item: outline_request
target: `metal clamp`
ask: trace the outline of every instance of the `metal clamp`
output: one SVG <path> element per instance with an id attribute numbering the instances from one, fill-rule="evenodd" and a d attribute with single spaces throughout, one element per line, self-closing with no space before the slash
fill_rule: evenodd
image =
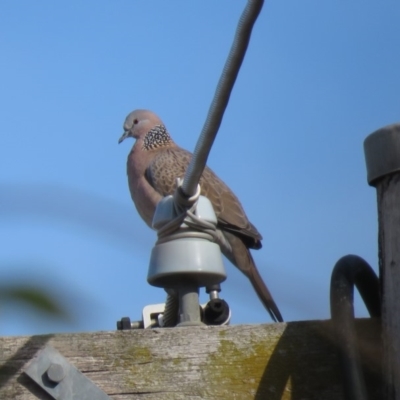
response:
<path id="1" fill-rule="evenodd" d="M 49 345 L 42 349 L 28 365 L 24 371 L 30 378 L 55 399 L 60 400 L 112 400 L 109 396 L 84 375 L 57 351 Z"/>
<path id="2" fill-rule="evenodd" d="M 169 295 L 167 301 L 167 305 L 164 303 L 148 305 L 143 308 L 142 316 L 142 320 L 133 321 L 128 317 L 124 317 L 117 321 L 117 330 L 143 329 L 154 328 L 171 327 L 176 326 L 177 322 L 176 320 L 172 325 L 166 321 L 170 319 L 167 314 L 173 314 L 174 310 L 174 305 L 170 303 L 168 299 L 172 299 L 172 303 L 174 301 Z M 205 288 L 210 297 L 210 301 L 208 303 L 200 305 L 201 311 L 201 319 L 204 324 L 209 325 L 229 325 L 231 317 L 231 311 L 228 303 L 224 300 L 219 298 L 219 293 L 221 290 L 219 283 Z M 172 310 L 166 310 L 172 307 Z"/>

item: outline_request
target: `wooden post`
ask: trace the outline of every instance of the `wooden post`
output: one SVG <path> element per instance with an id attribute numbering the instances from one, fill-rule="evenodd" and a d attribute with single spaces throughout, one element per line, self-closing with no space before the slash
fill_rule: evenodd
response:
<path id="1" fill-rule="evenodd" d="M 325 321 L 305 321 L 274 324 L 150 329 L 120 331 L 48 335 L 27 337 L 0 337 L 0 400 L 50 400 L 49 396 L 23 372 L 24 368 L 43 347 L 49 344 L 114 400 L 155 399 L 182 400 L 217 399 L 320 400 L 344 400 L 343 388 L 337 351 L 340 339 L 334 333 L 331 320 Z M 369 400 L 382 400 L 377 380 L 381 369 L 379 342 L 380 322 L 374 319 L 356 320 L 358 344 Z"/>
<path id="2" fill-rule="evenodd" d="M 400 400 L 400 123 L 383 128 L 373 133 L 366 138 L 364 145 L 369 184 L 376 187 L 377 193 L 379 229 L 379 265 L 381 285 L 382 307 L 383 362 L 383 370 L 385 386 L 385 400 Z"/>

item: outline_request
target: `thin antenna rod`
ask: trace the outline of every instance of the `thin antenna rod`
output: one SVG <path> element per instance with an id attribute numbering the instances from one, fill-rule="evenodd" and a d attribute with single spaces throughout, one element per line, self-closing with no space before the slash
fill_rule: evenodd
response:
<path id="1" fill-rule="evenodd" d="M 224 112 L 229 101 L 230 95 L 246 52 L 254 24 L 262 8 L 264 0 L 249 0 L 240 18 L 233 43 L 225 65 L 220 79 L 204 125 L 194 151 L 193 157 L 189 166 L 186 172 L 182 186 L 182 191 L 189 197 L 193 196 L 196 191 L 197 186 L 206 164 L 210 150 L 214 141 L 222 120 Z"/>

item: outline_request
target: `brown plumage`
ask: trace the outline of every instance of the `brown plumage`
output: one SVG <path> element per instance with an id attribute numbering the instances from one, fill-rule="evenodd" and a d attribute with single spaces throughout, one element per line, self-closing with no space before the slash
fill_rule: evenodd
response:
<path id="1" fill-rule="evenodd" d="M 145 222 L 151 227 L 155 207 L 162 197 L 172 194 L 176 187 L 176 177 L 183 177 L 192 155 L 187 151 L 177 146 L 173 141 L 161 120 L 152 111 L 142 110 L 136 110 L 129 114 L 124 123 L 124 133 L 119 140 L 120 144 L 126 137 L 134 137 L 136 141 L 128 157 L 127 168 L 128 180 L 131 196 L 139 213 Z M 273 319 L 277 321 L 284 321 L 267 287 L 260 276 L 249 250 L 261 248 L 262 236 L 248 219 L 238 199 L 224 182 L 216 176 L 212 170 L 206 167 L 200 180 L 201 194 L 207 197 L 213 205 L 218 221 L 218 226 L 231 246 L 232 252 L 224 252 L 225 256 L 249 278 L 257 294 Z"/>

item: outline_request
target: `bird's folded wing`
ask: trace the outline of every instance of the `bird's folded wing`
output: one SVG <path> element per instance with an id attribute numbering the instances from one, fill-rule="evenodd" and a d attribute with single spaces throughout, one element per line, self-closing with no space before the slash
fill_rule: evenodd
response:
<path id="1" fill-rule="evenodd" d="M 215 174 L 210 168 L 206 167 L 200 180 L 201 194 L 207 197 L 212 203 L 218 219 L 218 225 L 222 230 L 229 231 L 238 236 L 244 241 L 247 247 L 256 249 L 261 248 L 261 242 L 262 236 L 248 219 L 238 199 L 225 183 L 219 178 Z M 152 187 L 163 196 L 173 194 L 176 187 L 176 178 L 183 178 L 192 155 L 185 150 L 178 147 L 165 149 L 158 154 L 147 169 L 145 174 L 146 178 Z"/>

